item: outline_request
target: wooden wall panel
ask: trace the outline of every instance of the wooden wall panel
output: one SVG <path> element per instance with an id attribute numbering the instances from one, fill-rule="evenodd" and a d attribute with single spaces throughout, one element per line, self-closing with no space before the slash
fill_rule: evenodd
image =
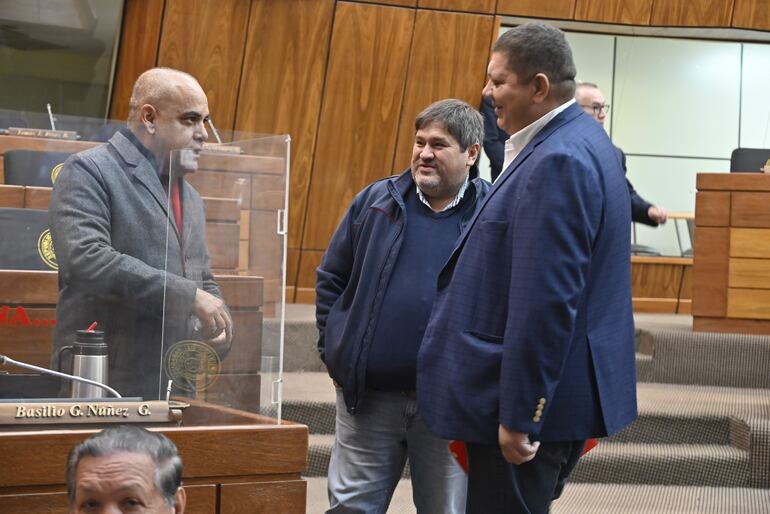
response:
<path id="1" fill-rule="evenodd" d="M 770 320 L 770 290 L 758 289 L 737 289 L 729 288 L 728 293 L 727 317 L 732 318 L 762 319 L 766 320 Z"/>
<path id="2" fill-rule="evenodd" d="M 306 504 L 306 484 L 304 480 L 294 481 L 221 484 L 220 514 L 240 514 L 246 512 L 254 514 L 293 513 L 304 512 Z"/>
<path id="3" fill-rule="evenodd" d="M 128 0 L 125 5 L 120 44 L 112 91 L 111 104 L 109 116 L 113 119 L 124 120 L 128 117 L 129 101 L 134 82 L 142 72 L 155 66 L 157 60 L 158 44 L 163 16 L 165 0 Z"/>
<path id="4" fill-rule="evenodd" d="M 696 226 L 722 226 L 727 227 L 730 223 L 730 201 L 731 199 L 729 191 L 698 191 L 696 194 L 696 205 L 695 222 Z"/>
<path id="5" fill-rule="evenodd" d="M 323 250 L 353 197 L 368 183 L 390 174 L 396 142 L 397 129 L 415 15 L 415 10 L 339 2 L 336 9 L 327 74 L 303 239 L 303 249 Z"/>
<path id="6" fill-rule="evenodd" d="M 575 19 L 582 21 L 589 21 L 636 25 L 649 25 L 651 16 L 652 4 L 652 0 L 577 0 L 575 12 Z"/>
<path id="7" fill-rule="evenodd" d="M 414 120 L 418 113 L 434 101 L 450 97 L 459 98 L 478 108 L 485 79 L 489 50 L 489 42 L 494 24 L 493 16 L 461 14 L 422 10 L 417 13 L 414 36 L 399 128 L 393 171 L 397 173 L 409 166 L 414 138 Z M 435 48 L 444 48 L 443 52 L 437 52 Z M 462 45 L 454 44 L 462 40 Z"/>
<path id="8" fill-rule="evenodd" d="M 739 227 L 770 227 L 770 199 L 770 193 L 759 193 L 735 192 L 730 194 L 732 198 L 731 207 L 731 225 Z"/>
<path id="9" fill-rule="evenodd" d="M 652 25 L 701 27 L 729 27 L 731 22 L 734 0 L 654 0 L 651 22 Z"/>
<path id="10" fill-rule="evenodd" d="M 237 104 L 236 130 L 272 134 L 290 134 L 292 138 L 291 173 L 290 181 L 289 246 L 296 249 L 300 247 L 322 95 L 334 4 L 333 0 L 254 0 L 250 17 L 243 75 Z"/>
<path id="11" fill-rule="evenodd" d="M 770 229 L 754 229 L 732 228 L 730 231 L 730 238 L 729 257 L 766 258 L 770 255 Z"/>
<path id="12" fill-rule="evenodd" d="M 537 0 L 498 0 L 497 11 L 498 14 L 545 18 L 562 19 L 573 19 L 575 12 L 575 8 L 576 0 L 551 0 L 547 1 Z"/>
<path id="13" fill-rule="evenodd" d="M 300 257 L 296 293 L 296 302 L 301 303 L 315 303 L 315 292 L 316 270 L 320 264 L 324 254 L 324 251 L 303 250 Z"/>
<path id="14" fill-rule="evenodd" d="M 418 0 L 417 7 L 420 8 L 453 11 L 459 11 L 469 13 L 487 13 L 491 14 L 495 13 L 496 4 L 497 0 Z"/>
<path id="15" fill-rule="evenodd" d="M 693 299 L 692 312 L 694 316 L 705 316 L 722 317 L 726 315 L 728 270 L 729 228 L 696 227 L 695 246 L 694 255 L 696 255 L 693 268 Z"/>
<path id="16" fill-rule="evenodd" d="M 383 4 L 395 6 L 412 7 L 416 7 L 417 3 L 417 0 L 351 0 L 360 3 L 366 3 Z"/>
<path id="17" fill-rule="evenodd" d="M 729 277 L 728 286 L 732 288 L 749 288 L 766 289 L 770 290 L 770 259 L 761 259 L 731 258 L 729 261 Z"/>
<path id="18" fill-rule="evenodd" d="M 207 94 L 211 117 L 218 128 L 231 130 L 234 124 L 237 96 L 243 59 L 250 2 L 246 0 L 167 0 L 158 56 L 158 64 L 185 71 L 195 76 L 201 84 Z"/>
<path id="19" fill-rule="evenodd" d="M 770 3 L 766 0 L 734 0 L 734 7 L 732 21 L 732 26 L 737 27 L 764 30 L 770 30 Z"/>

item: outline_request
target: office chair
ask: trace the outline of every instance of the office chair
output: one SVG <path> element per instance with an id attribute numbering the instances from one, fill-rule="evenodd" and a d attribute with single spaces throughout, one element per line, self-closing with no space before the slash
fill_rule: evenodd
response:
<path id="1" fill-rule="evenodd" d="M 4 156 L 4 164 L 5 184 L 11 185 L 34 186 L 52 187 L 55 178 L 64 162 L 72 153 L 64 152 L 52 152 L 25 150 L 8 150 Z"/>
<path id="2" fill-rule="evenodd" d="M 730 166 L 730 172 L 761 172 L 764 166 L 770 166 L 770 149 L 741 148 L 737 148 L 731 153 Z"/>

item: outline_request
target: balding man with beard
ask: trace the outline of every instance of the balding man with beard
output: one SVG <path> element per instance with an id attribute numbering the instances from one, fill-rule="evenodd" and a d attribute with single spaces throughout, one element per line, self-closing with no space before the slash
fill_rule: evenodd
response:
<path id="1" fill-rule="evenodd" d="M 211 343 L 219 352 L 225 351 L 232 339 L 232 320 L 211 271 L 205 236 L 204 208 L 199 193 L 182 178 L 185 173 L 195 171 L 199 154 L 208 135 L 203 125 L 209 117 L 207 98 L 197 79 L 186 73 L 164 67 L 145 71 L 134 84 L 127 127 L 116 133 L 105 145 L 81 152 L 67 160 L 56 181 L 49 209 L 52 236 L 59 267 L 59 296 L 54 351 L 73 342 L 77 331 L 96 321 L 109 348 L 109 384 L 125 396 L 160 397 L 162 348 L 191 337 Z M 171 153 L 181 149 L 180 165 L 170 166 Z"/>

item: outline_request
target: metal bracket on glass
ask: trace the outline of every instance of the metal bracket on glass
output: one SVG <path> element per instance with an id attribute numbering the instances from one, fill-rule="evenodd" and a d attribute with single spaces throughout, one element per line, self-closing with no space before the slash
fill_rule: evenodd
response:
<path id="1" fill-rule="evenodd" d="M 279 404 L 281 400 L 282 394 L 282 386 L 283 382 L 280 378 L 272 382 L 271 399 L 271 404 Z"/>
<path id="2" fill-rule="evenodd" d="M 287 235 L 286 218 L 286 209 L 277 209 L 277 233 L 280 235 Z"/>

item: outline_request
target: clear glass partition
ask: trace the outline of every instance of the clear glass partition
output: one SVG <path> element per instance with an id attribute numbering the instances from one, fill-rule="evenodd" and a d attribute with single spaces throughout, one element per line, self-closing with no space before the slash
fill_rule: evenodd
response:
<path id="1" fill-rule="evenodd" d="M 109 371 L 106 382 L 124 397 L 145 399 L 186 398 L 263 415 L 266 423 L 281 419 L 281 368 L 283 343 L 289 137 L 226 132 L 225 137 L 238 142 L 207 145 L 203 153 L 172 152 L 168 180 L 164 180 L 143 156 L 123 123 L 58 115 L 57 132 L 52 132 L 44 116 L 33 123 L 28 114 L 0 110 L 0 353 L 17 361 L 72 373 L 74 360 L 71 350 L 80 330 L 92 329 L 103 332 Z M 70 397 L 71 383 L 11 365 L 0 366 L 0 398 Z M 205 309 L 195 305 L 198 289 L 222 299 L 233 325 L 230 341 L 212 340 Z M 174 213 L 174 185 L 180 180 L 181 239 Z M 88 158 L 63 163 L 75 153 L 89 151 Z M 96 149 L 108 142 L 110 153 Z"/>
<path id="2" fill-rule="evenodd" d="M 209 145 L 199 154 L 190 150 L 173 151 L 171 158 L 169 194 L 167 198 L 167 279 L 161 352 L 163 360 L 158 393 L 161 398 L 172 380 L 171 394 L 264 415 L 280 421 L 281 377 L 285 292 L 286 227 L 289 137 L 265 135 L 222 145 Z M 204 310 L 175 304 L 173 298 L 188 299 L 175 293 L 174 275 L 179 275 L 181 265 L 182 274 L 195 282 L 200 296 L 210 293 L 225 300 L 224 315 L 217 306 Z M 180 240 L 173 184 L 180 184 L 182 231 Z M 232 320 L 231 334 L 222 329 L 224 317 Z"/>

